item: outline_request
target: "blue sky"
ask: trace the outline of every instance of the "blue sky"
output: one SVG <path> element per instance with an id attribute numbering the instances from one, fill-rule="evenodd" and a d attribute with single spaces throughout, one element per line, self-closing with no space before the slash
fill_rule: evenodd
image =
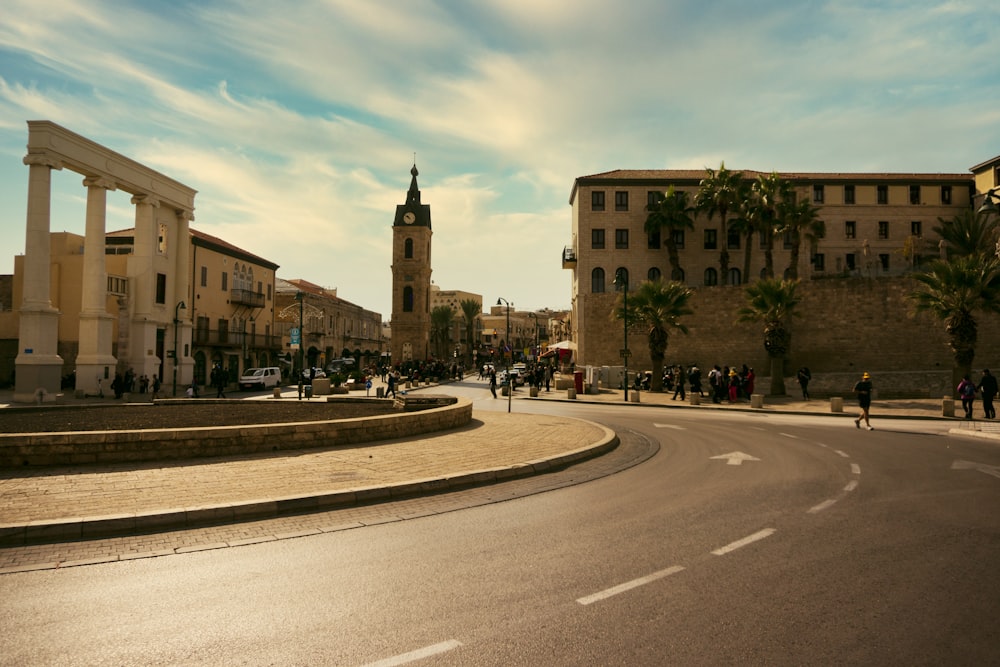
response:
<path id="1" fill-rule="evenodd" d="M 616 169 L 729 167 L 737 169 L 804 171 L 961 172 L 1000 153 L 1000 4 L 986 0 L 685 1 L 665 0 L 482 0 L 478 1 L 270 0 L 211 1 L 3 0 L 0 34 L 0 274 L 13 272 L 13 255 L 23 253 L 28 170 L 23 164 L 29 119 L 48 119 L 198 189 L 194 226 L 281 265 L 277 275 L 339 288 L 339 296 L 389 317 L 391 309 L 391 226 L 395 205 L 404 202 L 415 152 L 423 200 L 433 208 L 433 280 L 439 287 L 481 293 L 487 306 L 503 296 L 519 309 L 570 307 L 570 272 L 561 270 L 560 250 L 571 242 L 569 195 L 575 177 Z M 64 170 L 53 175 L 52 230 L 83 233 L 86 192 L 79 175 Z M 108 197 L 108 230 L 133 226 L 129 196 L 117 191 Z"/>

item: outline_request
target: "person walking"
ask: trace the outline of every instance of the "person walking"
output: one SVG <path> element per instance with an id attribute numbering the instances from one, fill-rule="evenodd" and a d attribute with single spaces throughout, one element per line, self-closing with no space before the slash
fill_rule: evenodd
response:
<path id="1" fill-rule="evenodd" d="M 998 383 L 996 377 L 992 375 L 989 369 L 983 369 L 982 373 L 982 377 L 977 387 L 980 392 L 982 400 L 984 412 L 985 419 L 995 419 L 996 415 L 993 401 L 998 392 Z"/>
<path id="2" fill-rule="evenodd" d="M 497 397 L 496 391 L 497 385 L 497 381 L 495 368 L 490 368 L 489 375 L 489 387 L 492 395 L 495 400 Z"/>
<path id="3" fill-rule="evenodd" d="M 675 389 L 672 400 L 676 400 L 679 395 L 682 402 L 686 400 L 685 387 L 686 371 L 683 365 L 677 367 Z M 692 393 L 694 390 L 692 387 Z"/>
<path id="4" fill-rule="evenodd" d="M 976 389 L 976 385 L 972 383 L 968 374 L 966 374 L 958 385 L 957 389 L 965 414 L 965 418 L 970 420 L 973 419 L 973 412 Z"/>
<path id="5" fill-rule="evenodd" d="M 857 396 L 861 412 L 855 420 L 856 428 L 860 428 L 860 420 L 864 419 L 867 430 L 871 431 L 873 428 L 870 423 L 870 414 L 871 396 L 873 389 L 870 373 L 864 372 L 861 380 L 856 383 L 853 390 Z"/>
<path id="6" fill-rule="evenodd" d="M 218 363 L 213 369 L 211 373 L 211 381 L 217 390 L 217 394 L 216 398 L 225 398 L 225 394 L 224 392 L 227 380 L 226 373 Z"/>
<path id="7" fill-rule="evenodd" d="M 152 400 L 154 401 L 158 399 L 161 386 L 160 376 L 154 374 L 152 382 Z"/>
<path id="8" fill-rule="evenodd" d="M 810 398 L 808 387 L 811 377 L 811 373 L 807 367 L 803 366 L 797 372 L 797 380 L 800 385 L 803 399 L 808 401 Z"/>
<path id="9" fill-rule="evenodd" d="M 395 399 L 396 397 L 396 378 L 394 373 L 389 373 L 387 376 L 387 384 L 386 397 L 390 396 Z"/>

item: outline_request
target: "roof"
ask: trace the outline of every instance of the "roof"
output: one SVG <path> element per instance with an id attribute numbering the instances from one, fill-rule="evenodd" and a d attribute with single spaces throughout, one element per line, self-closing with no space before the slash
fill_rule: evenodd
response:
<path id="1" fill-rule="evenodd" d="M 688 182 L 693 185 L 698 183 L 708 175 L 707 169 L 680 170 L 658 169 L 618 169 L 591 175 L 576 177 L 569 200 L 572 206 L 578 186 L 608 184 L 665 185 Z M 828 172 L 777 172 L 782 178 L 794 182 L 882 182 L 886 181 L 921 182 L 935 182 L 972 183 L 972 173 L 950 173 Z M 769 175 L 771 171 L 761 171 L 746 169 L 732 171 L 741 171 L 745 178 L 752 179 Z"/>
<path id="2" fill-rule="evenodd" d="M 194 229 L 189 227 L 189 231 L 194 245 L 209 248 L 265 267 L 276 271 L 279 267 L 279 265 L 247 251 L 219 238 Z"/>

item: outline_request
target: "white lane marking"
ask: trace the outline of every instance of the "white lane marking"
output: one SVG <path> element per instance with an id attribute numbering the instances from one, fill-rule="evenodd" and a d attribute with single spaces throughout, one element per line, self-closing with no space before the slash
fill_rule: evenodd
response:
<path id="1" fill-rule="evenodd" d="M 686 427 L 681 426 L 673 424 L 653 423 L 654 427 L 661 428 L 669 428 L 679 430 L 686 430 Z"/>
<path id="2" fill-rule="evenodd" d="M 824 510 L 836 503 L 838 499 L 829 499 L 809 509 L 807 513 L 813 514 Z"/>
<path id="3" fill-rule="evenodd" d="M 858 480 L 851 480 L 844 488 L 844 492 L 852 492 L 857 488 L 859 484 Z"/>
<path id="4" fill-rule="evenodd" d="M 710 457 L 711 460 L 719 459 L 726 460 L 728 465 L 734 465 L 738 466 L 742 464 L 743 461 L 760 461 L 760 459 L 739 451 L 726 454 Z"/>
<path id="5" fill-rule="evenodd" d="M 955 460 L 950 469 L 955 470 L 969 469 L 976 470 L 983 473 L 1000 478 L 1000 466 L 994 466 L 986 464 L 973 462 L 962 460 Z"/>
<path id="6" fill-rule="evenodd" d="M 674 566 L 658 571 L 651 574 L 619 585 L 594 594 L 577 599 L 577 602 L 582 605 L 588 605 L 649 583 L 668 576 L 675 574 L 684 570 L 684 566 Z"/>
<path id="7" fill-rule="evenodd" d="M 837 454 L 843 458 L 849 458 L 849 455 L 841 450 L 834 450 L 836 454 Z"/>
<path id="8" fill-rule="evenodd" d="M 788 438 L 795 439 L 799 439 L 797 435 L 781 432 L 778 434 Z"/>
<path id="9" fill-rule="evenodd" d="M 861 474 L 861 470 L 859 465 L 855 463 L 851 463 L 851 470 L 852 474 L 856 475 L 860 475 Z"/>
<path id="10" fill-rule="evenodd" d="M 461 642 L 453 640 L 443 642 L 375 662 L 368 663 L 363 667 L 393 667 L 409 663 L 446 652 L 462 646 Z"/>
<path id="11" fill-rule="evenodd" d="M 721 556 L 760 540 L 768 537 L 777 531 L 775 528 L 764 529 L 742 539 L 715 550 L 710 553 Z"/>

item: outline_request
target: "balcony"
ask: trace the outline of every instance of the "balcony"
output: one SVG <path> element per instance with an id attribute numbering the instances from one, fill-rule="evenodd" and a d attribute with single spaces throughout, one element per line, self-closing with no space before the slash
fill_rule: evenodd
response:
<path id="1" fill-rule="evenodd" d="M 575 269 L 577 262 L 576 252 L 572 247 L 566 246 L 562 252 L 562 269 Z"/>
<path id="2" fill-rule="evenodd" d="M 239 349 L 256 350 L 266 349 L 279 350 L 282 346 L 282 339 L 280 335 L 253 334 L 235 331 L 196 328 L 192 333 L 193 346 L 206 346 Z"/>
<path id="3" fill-rule="evenodd" d="M 264 308 L 265 297 L 262 292 L 255 292 L 250 290 L 240 289 L 232 289 L 230 293 L 230 304 L 245 306 L 252 308 Z"/>

